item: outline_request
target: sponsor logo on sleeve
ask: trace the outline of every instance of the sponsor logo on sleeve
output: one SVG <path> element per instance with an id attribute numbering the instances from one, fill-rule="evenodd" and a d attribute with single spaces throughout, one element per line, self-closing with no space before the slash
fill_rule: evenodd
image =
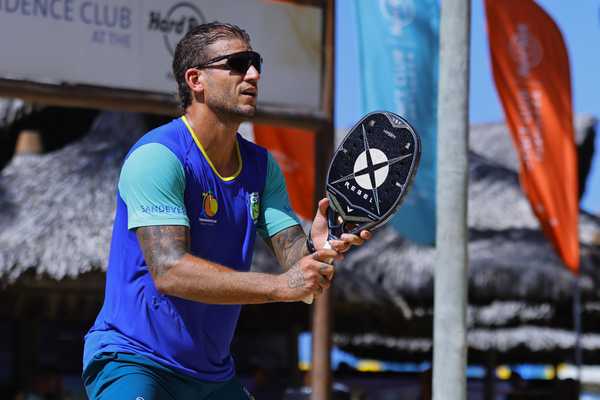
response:
<path id="1" fill-rule="evenodd" d="M 175 214 L 182 215 L 186 213 L 184 207 L 178 207 L 170 205 L 141 205 L 141 212 L 148 214 Z"/>

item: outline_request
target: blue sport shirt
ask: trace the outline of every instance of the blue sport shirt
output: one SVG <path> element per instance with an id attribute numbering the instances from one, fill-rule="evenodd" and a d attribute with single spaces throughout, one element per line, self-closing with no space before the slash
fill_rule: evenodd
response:
<path id="1" fill-rule="evenodd" d="M 216 171 L 186 119 L 182 117 L 147 133 L 132 148 L 125 159 L 118 184 L 116 211 L 107 273 L 104 305 L 85 339 L 84 369 L 95 355 L 108 352 L 121 352 L 139 354 L 181 373 L 206 381 L 221 382 L 232 378 L 236 372 L 230 348 L 241 306 L 204 304 L 158 293 L 146 264 L 135 233 L 137 227 L 159 225 L 184 225 L 190 228 L 192 254 L 239 271 L 250 270 L 256 232 L 267 238 L 286 228 L 298 224 L 297 218 L 291 210 L 282 173 L 268 151 L 237 135 L 237 150 L 240 168 L 232 177 L 223 177 Z"/>

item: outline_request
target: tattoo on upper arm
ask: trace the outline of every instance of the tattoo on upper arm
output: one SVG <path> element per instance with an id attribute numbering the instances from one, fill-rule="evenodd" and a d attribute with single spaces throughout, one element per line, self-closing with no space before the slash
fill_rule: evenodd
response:
<path id="1" fill-rule="evenodd" d="M 189 232 L 189 228 L 185 226 L 166 226 L 149 226 L 137 228 L 136 233 L 141 248 L 147 265 L 150 271 L 154 277 L 159 277 L 165 273 L 170 268 L 189 250 L 190 239 Z"/>
<path id="2" fill-rule="evenodd" d="M 299 259 L 308 254 L 306 247 L 306 236 L 300 225 L 295 225 L 280 232 L 271 238 L 272 247 L 279 262 L 286 270 L 292 267 Z"/>

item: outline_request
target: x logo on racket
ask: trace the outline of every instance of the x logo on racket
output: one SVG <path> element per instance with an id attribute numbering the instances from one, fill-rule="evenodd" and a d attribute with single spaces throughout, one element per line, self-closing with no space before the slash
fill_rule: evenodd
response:
<path id="1" fill-rule="evenodd" d="M 354 172 L 331 183 L 332 185 L 354 179 L 362 188 L 372 191 L 378 215 L 382 213 L 380 211 L 378 189 L 385 181 L 389 172 L 389 167 L 400 161 L 411 157 L 413 153 L 400 156 L 392 159 L 388 159 L 384 152 L 376 148 L 370 148 L 364 125 L 362 125 L 362 133 L 364 141 L 364 150 L 357 158 L 354 165 Z"/>

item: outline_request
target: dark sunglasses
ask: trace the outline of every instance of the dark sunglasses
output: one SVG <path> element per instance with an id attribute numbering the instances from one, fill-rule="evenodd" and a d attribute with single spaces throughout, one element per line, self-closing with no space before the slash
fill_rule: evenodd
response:
<path id="1" fill-rule="evenodd" d="M 250 67 L 250 66 L 254 66 L 259 73 L 261 73 L 262 59 L 259 53 L 252 51 L 245 51 L 231 54 L 217 57 L 195 67 L 199 69 L 207 68 L 224 69 L 231 70 L 237 73 L 245 74 Z M 215 65 L 211 65 L 222 60 L 226 60 L 226 64 Z"/>

